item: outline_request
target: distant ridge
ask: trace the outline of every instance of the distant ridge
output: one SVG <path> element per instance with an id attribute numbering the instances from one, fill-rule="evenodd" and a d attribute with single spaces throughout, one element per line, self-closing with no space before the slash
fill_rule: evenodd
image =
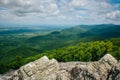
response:
<path id="1" fill-rule="evenodd" d="M 80 42 L 88 41 L 103 40 L 111 38 L 115 38 L 120 37 L 120 25 L 116 25 L 112 24 L 113 25 L 107 24 L 101 24 L 99 25 L 80 25 L 65 29 L 64 29 L 60 31 L 58 31 L 58 33 L 52 32 L 49 34 L 43 36 L 39 35 L 41 36 L 36 36 L 31 38 L 26 41 L 26 43 L 28 43 L 30 45 L 35 45 L 32 47 L 34 47 L 38 44 L 42 46 L 36 46 L 43 50 L 45 49 L 52 49 L 61 47 L 68 46 L 71 44 L 74 44 Z M 56 43 L 57 41 L 57 46 L 53 47 L 53 46 L 50 45 L 52 45 L 56 44 L 55 41 Z M 51 47 L 49 48 L 48 46 L 51 46 Z M 53 34 L 51 33 L 55 33 Z M 59 43 L 61 44 L 58 44 Z"/>

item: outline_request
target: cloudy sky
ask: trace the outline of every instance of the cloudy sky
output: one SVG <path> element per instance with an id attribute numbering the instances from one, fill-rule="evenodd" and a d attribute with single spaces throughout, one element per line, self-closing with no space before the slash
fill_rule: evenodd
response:
<path id="1" fill-rule="evenodd" d="M 33 24 L 31 25 L 38 24 L 105 24 L 109 23 L 120 24 L 120 0 L 0 0 L 0 24 Z"/>

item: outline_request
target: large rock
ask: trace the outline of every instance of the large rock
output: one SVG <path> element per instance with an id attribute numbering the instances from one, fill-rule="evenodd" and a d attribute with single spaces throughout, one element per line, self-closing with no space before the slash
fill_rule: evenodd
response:
<path id="1" fill-rule="evenodd" d="M 59 67 L 59 66 L 58 62 L 54 59 L 50 60 L 45 56 L 40 59 L 30 63 L 23 66 L 18 70 L 16 75 L 18 75 L 12 79 L 14 80 L 20 80 L 18 79 L 23 80 L 56 80 L 58 75 Z"/>
<path id="2" fill-rule="evenodd" d="M 107 80 L 110 72 L 113 67 L 117 64 L 117 60 L 115 58 L 108 54 L 105 55 L 105 56 L 98 61 L 96 62 L 92 62 L 88 64 L 86 64 L 80 65 L 82 64 L 75 65 L 77 66 L 73 68 L 71 72 L 71 76 L 72 76 L 74 80 Z"/>
<path id="3" fill-rule="evenodd" d="M 120 60 L 111 70 L 111 72 L 109 74 L 108 79 L 111 80 L 120 80 Z"/>
<path id="4" fill-rule="evenodd" d="M 71 62 L 63 63 L 59 63 L 54 59 L 50 60 L 45 56 L 40 59 L 37 60 L 33 62 L 31 62 L 23 66 L 18 70 L 13 72 L 6 75 L 0 75 L 0 80 L 120 80 L 120 62 L 119 62 L 113 57 L 109 54 L 106 54 L 105 56 L 98 61 L 94 62 Z"/>
<path id="5" fill-rule="evenodd" d="M 0 76 L 0 80 L 12 80 L 13 74 L 17 71 L 11 70 L 6 73 L 1 75 Z"/>

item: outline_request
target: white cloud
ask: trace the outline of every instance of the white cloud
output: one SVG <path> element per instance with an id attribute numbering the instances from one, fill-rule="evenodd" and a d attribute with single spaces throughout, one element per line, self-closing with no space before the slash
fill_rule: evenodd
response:
<path id="1" fill-rule="evenodd" d="M 107 19 L 116 20 L 120 20 L 120 11 L 118 9 L 117 11 L 113 11 L 113 12 L 107 14 L 106 17 Z"/>
<path id="2" fill-rule="evenodd" d="M 89 2 L 90 1 L 84 0 L 73 0 L 71 3 L 72 6 L 76 8 L 77 7 L 86 7 L 87 4 L 88 6 Z"/>
<path id="3" fill-rule="evenodd" d="M 89 23 L 103 23 L 107 21 L 109 19 L 114 21 L 116 20 L 120 20 L 120 11 L 116 9 L 120 6 L 120 4 L 113 5 L 108 2 L 108 0 L 0 0 L 0 9 L 1 7 L 5 9 L 5 11 L 0 10 L 1 21 L 3 19 L 9 19 L 13 18 L 13 22 L 18 21 L 16 20 L 26 21 L 30 21 L 32 20 L 29 20 L 34 18 L 33 22 L 37 21 L 36 22 L 40 21 L 42 22 L 46 20 L 50 20 L 59 21 L 66 20 L 63 22 L 72 21 L 70 22 L 75 21 Z M 8 14 L 7 15 L 7 16 L 4 15 Z"/>
<path id="4" fill-rule="evenodd" d="M 28 13 L 46 13 L 50 14 L 54 13 L 55 14 L 59 13 L 59 11 L 57 5 L 54 0 L 33 0 L 35 1 L 31 0 L 0 0 L 0 4 L 1 6 L 0 7 L 4 7 L 10 11 L 12 13 L 16 14 L 18 16 L 24 16 Z"/>

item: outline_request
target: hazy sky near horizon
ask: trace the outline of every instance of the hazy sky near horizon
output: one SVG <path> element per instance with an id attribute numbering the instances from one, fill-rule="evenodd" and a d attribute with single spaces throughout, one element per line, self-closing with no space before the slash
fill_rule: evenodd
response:
<path id="1" fill-rule="evenodd" d="M 38 24 L 108 24 L 106 23 L 120 24 L 120 0 L 0 0 L 0 24 L 33 24 L 31 25 Z"/>

